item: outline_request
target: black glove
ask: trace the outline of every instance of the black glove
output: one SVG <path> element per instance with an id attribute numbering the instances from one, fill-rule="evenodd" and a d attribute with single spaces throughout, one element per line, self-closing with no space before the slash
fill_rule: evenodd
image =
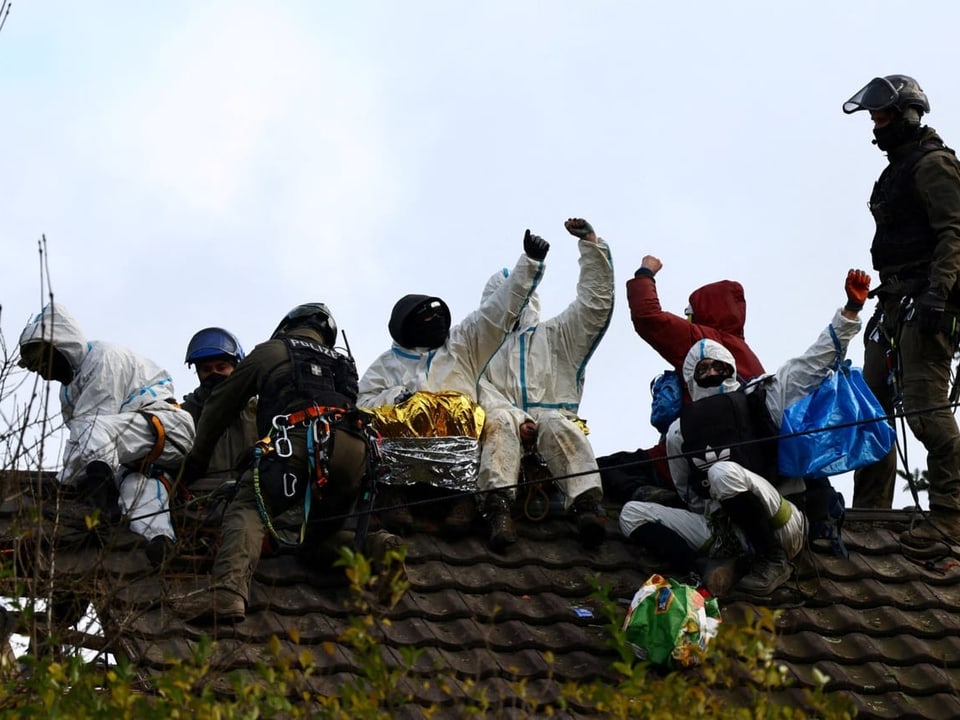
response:
<path id="1" fill-rule="evenodd" d="M 580 238 L 585 238 L 595 232 L 591 225 L 587 220 L 580 218 L 570 218 L 565 223 L 565 227 L 571 235 Z"/>
<path id="2" fill-rule="evenodd" d="M 549 243 L 539 236 L 532 234 L 528 228 L 524 236 L 524 251 L 527 256 L 536 261 L 544 261 L 550 246 Z"/>
<path id="3" fill-rule="evenodd" d="M 932 335 L 937 333 L 942 327 L 942 321 L 945 310 L 945 299 L 930 291 L 927 291 L 918 299 L 916 307 L 916 314 L 920 332 L 926 335 Z"/>

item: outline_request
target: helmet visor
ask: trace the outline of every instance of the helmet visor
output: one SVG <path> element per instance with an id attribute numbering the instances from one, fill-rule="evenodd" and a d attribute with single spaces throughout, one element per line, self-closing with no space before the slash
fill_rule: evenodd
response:
<path id="1" fill-rule="evenodd" d="M 862 110 L 877 111 L 892 107 L 896 104 L 899 94 L 897 90 L 888 79 L 880 77 L 876 77 L 843 104 L 843 112 L 849 114 Z"/>

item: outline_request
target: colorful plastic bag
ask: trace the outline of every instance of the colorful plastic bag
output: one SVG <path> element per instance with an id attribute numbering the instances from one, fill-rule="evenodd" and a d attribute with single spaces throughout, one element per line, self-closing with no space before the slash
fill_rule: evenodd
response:
<path id="1" fill-rule="evenodd" d="M 850 360 L 844 361 L 838 340 L 831 326 L 831 332 L 838 351 L 838 360 L 833 372 L 810 394 L 785 409 L 780 429 L 781 437 L 778 447 L 779 473 L 786 477 L 821 478 L 844 473 L 873 463 L 885 457 L 895 442 L 895 431 L 884 418 L 886 414 L 864 380 L 860 369 L 850 367 Z"/>
<path id="2" fill-rule="evenodd" d="M 716 598 L 703 596 L 697 589 L 673 579 L 654 574 L 650 576 L 636 593 L 623 624 L 627 642 L 632 646 L 638 658 L 667 667 L 688 667 L 697 664 L 710 639 L 714 637 L 721 620 Z"/>

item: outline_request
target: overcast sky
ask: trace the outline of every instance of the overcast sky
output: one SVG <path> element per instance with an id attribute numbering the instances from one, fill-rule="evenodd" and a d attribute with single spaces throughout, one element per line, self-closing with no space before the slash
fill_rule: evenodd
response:
<path id="1" fill-rule="evenodd" d="M 541 292 L 545 317 L 560 311 L 573 296 L 577 270 L 576 241 L 562 229 L 567 216 L 587 217 L 612 248 L 618 301 L 612 323 L 589 368 L 582 408 L 597 455 L 654 444 L 647 383 L 666 366 L 633 331 L 623 287 L 647 252 L 662 258 L 658 289 L 664 307 L 681 314 L 691 289 L 725 277 L 743 282 L 748 300 L 747 339 L 769 371 L 809 346 L 842 301 L 847 268 L 868 267 L 873 224 L 865 203 L 886 159 L 873 145 L 869 117 L 841 113 L 841 104 L 876 74 L 907 73 L 917 78 L 932 102 L 928 119 L 949 144 L 960 144 L 960 95 L 958 88 L 960 6 L 953 3 L 837 2 L 356 2 L 69 2 L 18 0 L 0 36 L 1 329 L 9 345 L 43 304 L 36 241 L 47 235 L 52 289 L 92 338 L 126 344 L 169 368 L 181 397 L 196 384 L 182 357 L 192 332 L 213 324 L 233 330 L 248 350 L 268 336 L 288 309 L 302 302 L 325 301 L 346 331 L 361 373 L 390 343 L 386 322 L 395 299 L 410 292 L 442 295 L 457 320 L 475 308 L 489 274 L 516 261 L 527 226 L 553 243 Z M 864 346 L 858 337 L 848 355 L 861 365 Z M 913 445 L 911 466 L 924 464 L 922 449 Z M 848 479 L 837 480 L 850 502 Z"/>

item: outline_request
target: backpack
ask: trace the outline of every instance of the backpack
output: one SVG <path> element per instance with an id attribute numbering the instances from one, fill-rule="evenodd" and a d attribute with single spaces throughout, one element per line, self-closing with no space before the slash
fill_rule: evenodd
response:
<path id="1" fill-rule="evenodd" d="M 661 434 L 665 434 L 669 427 L 679 416 L 683 402 L 683 387 L 678 373 L 673 368 L 664 371 L 653 379 L 650 384 L 652 398 L 650 422 Z"/>

